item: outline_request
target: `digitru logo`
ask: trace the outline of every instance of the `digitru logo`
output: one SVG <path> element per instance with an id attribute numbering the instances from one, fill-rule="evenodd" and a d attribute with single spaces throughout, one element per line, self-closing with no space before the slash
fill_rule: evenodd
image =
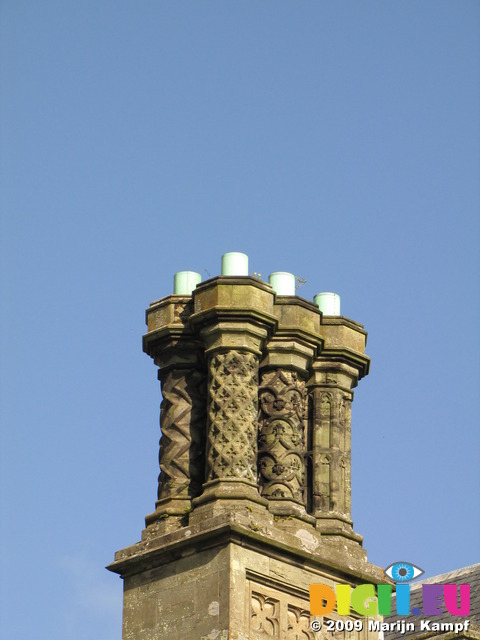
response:
<path id="1" fill-rule="evenodd" d="M 385 569 L 385 574 L 397 582 L 396 591 L 395 613 L 400 616 L 416 615 L 436 616 L 448 613 L 453 616 L 467 616 L 470 612 L 470 584 L 422 584 L 422 609 L 415 607 L 410 610 L 410 581 L 424 573 L 422 569 L 406 562 L 396 562 Z M 328 585 L 322 584 L 311 584 L 310 588 L 310 615 L 319 616 L 327 615 L 336 609 L 338 615 L 349 616 L 352 610 L 361 616 L 392 615 L 392 604 L 393 586 L 388 584 L 361 584 L 354 588 L 347 584 L 336 584 L 335 589 Z"/>

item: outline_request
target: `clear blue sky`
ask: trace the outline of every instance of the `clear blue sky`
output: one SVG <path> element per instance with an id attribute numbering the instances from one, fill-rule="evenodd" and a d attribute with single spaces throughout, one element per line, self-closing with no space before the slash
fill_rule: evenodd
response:
<path id="1" fill-rule="evenodd" d="M 11 640 L 119 640 L 121 636 L 122 580 L 104 570 L 116 550 L 139 540 L 145 514 L 152 512 L 156 493 L 160 393 L 154 365 L 141 349 L 145 307 L 172 291 L 173 272 L 186 269 L 217 275 L 224 251 L 244 251 L 250 256 L 250 272 L 290 271 L 307 280 L 298 293 L 309 300 L 320 290 L 341 293 L 344 314 L 366 325 L 372 373 L 357 387 L 353 409 L 353 519 L 372 561 L 384 567 L 396 560 L 410 560 L 432 575 L 479 561 L 479 420 L 480 4 L 473 0 L 290 2 L 274 1 L 3 1 L 1 11 L 1 262 L 2 582 L 0 635 Z"/>

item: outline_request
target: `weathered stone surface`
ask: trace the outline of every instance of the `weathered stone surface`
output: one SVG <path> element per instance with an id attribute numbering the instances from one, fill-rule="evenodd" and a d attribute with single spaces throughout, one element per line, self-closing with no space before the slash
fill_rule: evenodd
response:
<path id="1" fill-rule="evenodd" d="M 343 362 L 351 366 L 356 367 L 358 371 L 357 381 L 368 374 L 370 365 L 370 358 L 365 355 L 365 350 L 367 338 L 367 334 L 362 325 L 342 316 L 323 316 L 321 326 L 320 333 L 324 341 L 324 345 L 321 352 L 322 359 L 326 361 L 331 360 L 334 362 Z"/>
<path id="2" fill-rule="evenodd" d="M 278 296 L 275 301 L 273 312 L 278 321 L 278 329 L 276 333 L 295 336 L 295 342 L 303 338 L 309 344 L 318 342 L 321 338 L 320 319 L 321 315 L 317 306 L 311 302 L 296 296 Z"/>
<path id="3" fill-rule="evenodd" d="M 312 489 L 313 493 L 312 512 L 317 519 L 317 526 L 325 535 L 338 536 L 338 544 L 346 537 L 360 544 L 363 539 L 353 531 L 353 524 L 351 520 L 351 403 L 353 399 L 353 390 L 369 361 L 363 352 L 365 344 L 366 335 L 361 326 L 343 318 L 327 318 L 327 322 L 336 321 L 330 325 L 322 326 L 322 333 L 325 338 L 324 348 L 312 363 L 312 374 L 308 384 L 312 401 L 312 452 L 313 466 Z M 345 345 L 335 344 L 340 329 L 345 330 L 341 335 L 345 338 Z M 331 340 L 332 330 L 335 340 Z"/>
<path id="4" fill-rule="evenodd" d="M 381 573 L 364 561 L 360 561 L 345 550 L 341 553 L 324 547 L 319 536 L 311 529 L 312 540 L 317 535 L 316 549 L 309 540 L 305 523 L 298 524 L 295 533 L 285 531 L 275 523 L 266 524 L 262 532 L 249 528 L 252 521 L 250 512 L 244 508 L 188 528 L 180 536 L 165 536 L 158 550 L 136 547 L 129 557 L 119 558 L 116 569 L 123 574 L 125 582 L 124 639 L 163 640 L 174 637 L 196 640 L 222 637 L 249 640 L 272 638 L 291 640 L 298 638 L 321 638 L 310 629 L 312 618 L 309 611 L 309 584 L 322 583 L 332 586 L 337 582 L 346 583 L 345 574 L 350 575 L 348 582 L 353 585 L 382 580 Z M 349 635 L 358 639 L 370 637 L 365 633 Z M 140 560 L 146 568 L 138 573 Z M 272 540 L 269 535 L 276 529 L 276 537 Z M 175 560 L 171 556 L 177 548 Z M 329 617 L 338 618 L 333 612 Z M 197 540 L 203 541 L 200 548 Z"/>

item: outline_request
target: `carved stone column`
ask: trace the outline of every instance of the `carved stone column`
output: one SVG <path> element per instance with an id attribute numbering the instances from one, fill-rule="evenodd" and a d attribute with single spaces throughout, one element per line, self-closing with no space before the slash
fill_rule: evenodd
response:
<path id="1" fill-rule="evenodd" d="M 206 477 L 202 495 L 193 504 L 201 504 L 218 498 L 233 499 L 247 498 L 261 504 L 266 502 L 258 494 L 257 470 L 258 367 L 263 345 L 276 321 L 272 313 L 274 295 L 271 287 L 251 277 L 217 277 L 198 286 L 194 294 L 195 312 L 191 319 L 192 325 L 204 341 L 206 358 L 208 363 Z"/>
<path id="2" fill-rule="evenodd" d="M 351 403 L 353 399 L 353 390 L 360 378 L 368 373 L 370 360 L 364 353 L 366 341 L 366 333 L 361 325 L 344 317 L 322 316 L 321 333 L 325 341 L 324 348 L 312 365 L 313 374 L 308 384 L 312 398 L 313 412 L 313 429 L 312 438 L 313 460 L 313 497 L 312 512 L 317 520 L 317 527 L 323 535 L 343 536 L 361 544 L 362 538 L 354 532 L 351 517 Z"/>
<path id="3" fill-rule="evenodd" d="M 207 482 L 219 479 L 239 479 L 256 484 L 256 426 L 258 375 L 258 357 L 255 353 L 234 349 L 224 352 L 211 352 L 209 360 L 208 413 L 207 463 Z"/>
<path id="4" fill-rule="evenodd" d="M 147 311 L 148 332 L 144 337 L 144 351 L 149 354 L 160 368 L 158 376 L 161 382 L 163 399 L 161 404 L 160 419 L 161 436 L 159 458 L 160 473 L 158 483 L 158 496 L 155 512 L 146 517 L 147 525 L 171 516 L 182 516 L 191 509 L 191 498 L 199 495 L 204 478 L 204 463 L 206 408 L 206 373 L 202 367 L 202 345 L 190 331 L 188 321 L 193 311 L 193 302 L 190 296 L 172 295 L 159 302 L 153 303 Z"/>
<path id="5" fill-rule="evenodd" d="M 169 498 L 189 499 L 200 494 L 204 477 L 205 451 L 205 406 L 206 378 L 204 373 L 188 366 L 186 362 L 182 366 L 168 371 L 159 372 L 162 388 L 163 400 L 161 404 L 160 422 L 162 435 L 160 441 L 159 464 L 161 472 L 159 476 L 158 500 Z"/>
<path id="6" fill-rule="evenodd" d="M 269 501 L 269 510 L 278 515 L 297 515 L 306 516 L 310 495 L 308 484 L 309 474 L 307 467 L 307 459 L 309 447 L 308 410 L 308 397 L 305 383 L 313 356 L 323 343 L 319 335 L 320 323 L 320 313 L 316 306 L 305 300 L 292 296 L 277 296 L 274 307 L 274 313 L 278 320 L 278 326 L 275 334 L 267 345 L 262 363 L 259 396 L 259 443 L 258 464 L 260 491 Z"/>
<path id="7" fill-rule="evenodd" d="M 293 501 L 305 507 L 305 440 L 306 396 L 305 383 L 293 372 L 283 369 L 262 372 L 259 394 L 259 452 L 258 456 L 259 482 L 261 486 L 261 494 L 273 502 L 283 500 Z"/>

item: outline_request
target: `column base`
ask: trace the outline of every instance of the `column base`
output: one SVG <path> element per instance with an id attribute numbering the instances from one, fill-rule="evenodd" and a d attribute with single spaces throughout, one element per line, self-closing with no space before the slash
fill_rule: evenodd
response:
<path id="1" fill-rule="evenodd" d="M 265 506 L 269 503 L 265 498 L 261 497 L 258 491 L 258 484 L 242 479 L 228 478 L 230 479 L 217 479 L 203 483 L 203 493 L 192 500 L 192 506 L 196 507 L 202 504 L 217 500 L 247 500 Z"/>
<path id="2" fill-rule="evenodd" d="M 304 505 L 288 498 L 268 499 L 268 510 L 276 516 L 291 517 L 297 518 L 314 525 L 316 524 L 316 519 L 311 515 L 307 514 L 306 510 Z"/>
<path id="3" fill-rule="evenodd" d="M 155 511 L 145 517 L 146 527 L 159 520 L 164 520 L 171 516 L 183 517 L 191 511 L 192 506 L 190 497 L 186 496 L 185 497 L 167 498 L 163 498 L 155 502 Z"/>
<path id="4" fill-rule="evenodd" d="M 337 536 L 349 539 L 362 546 L 364 537 L 356 533 L 353 529 L 353 522 L 350 520 L 339 515 L 332 515 L 315 516 L 316 520 L 316 529 L 324 536 Z"/>

